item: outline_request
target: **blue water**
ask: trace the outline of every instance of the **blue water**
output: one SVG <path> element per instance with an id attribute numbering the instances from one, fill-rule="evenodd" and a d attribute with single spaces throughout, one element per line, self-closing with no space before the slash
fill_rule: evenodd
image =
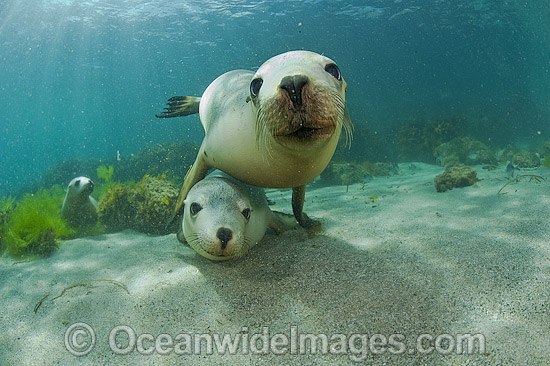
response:
<path id="1" fill-rule="evenodd" d="M 0 195 L 13 193 L 32 180 L 37 180 L 46 169 L 63 160 L 90 158 L 113 159 L 119 150 L 122 158 L 152 144 L 202 138 L 202 128 L 197 118 L 159 120 L 154 117 L 163 107 L 167 98 L 174 95 L 199 95 L 214 78 L 226 71 L 237 68 L 255 69 L 271 56 L 288 50 L 305 49 L 323 53 L 338 63 L 349 86 L 347 97 L 349 111 L 356 126 L 366 124 L 371 132 L 387 138 L 398 125 L 410 120 L 460 117 L 487 123 L 486 136 L 502 144 L 513 142 L 536 146 L 550 138 L 550 10 L 546 1 L 444 1 L 440 0 L 348 1 L 322 0 L 300 1 L 248 1 L 30 0 L 26 1 L 4 0 L 0 5 Z"/>

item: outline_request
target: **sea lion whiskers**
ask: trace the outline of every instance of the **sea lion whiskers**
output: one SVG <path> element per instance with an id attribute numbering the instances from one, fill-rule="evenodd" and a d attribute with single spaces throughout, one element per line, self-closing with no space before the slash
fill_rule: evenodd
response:
<path id="1" fill-rule="evenodd" d="M 248 251 L 255 243 L 253 243 L 252 238 L 246 235 L 243 235 L 242 240 L 242 246 L 243 248 L 247 248 Z M 241 254 L 242 255 L 245 253 Z"/>
<path id="2" fill-rule="evenodd" d="M 353 136 L 354 126 L 349 113 L 347 106 L 345 106 L 345 112 L 343 125 L 345 133 L 345 147 L 351 148 L 351 143 L 353 139 Z"/>
<path id="3" fill-rule="evenodd" d="M 227 254 L 231 256 L 232 259 L 234 259 L 242 257 L 253 247 L 255 243 L 253 242 L 251 237 L 244 235 L 243 234 L 240 244 L 240 248 L 238 252 L 237 253 L 234 249 L 227 253 Z"/>
<path id="4" fill-rule="evenodd" d="M 198 232 L 196 233 L 195 233 L 188 235 L 185 237 L 188 243 L 187 244 L 191 246 L 191 242 L 192 243 L 200 242 L 201 240 L 201 236 L 199 232 Z"/>
<path id="5" fill-rule="evenodd" d="M 200 235 L 198 232 L 196 233 L 194 233 L 188 236 L 192 239 L 195 239 L 199 237 Z"/>
<path id="6" fill-rule="evenodd" d="M 354 128 L 349 111 L 342 97 L 336 92 L 332 92 L 332 96 L 334 99 L 337 112 L 337 128 L 344 127 L 345 137 L 345 146 L 350 148 L 353 137 L 353 132 Z"/>
<path id="7" fill-rule="evenodd" d="M 272 152 L 272 140 L 271 136 L 273 136 L 274 132 L 272 124 L 270 124 L 265 112 L 265 108 L 261 107 L 258 110 L 258 116 L 256 126 L 256 142 L 258 149 L 262 152 L 263 160 L 269 164 L 269 161 L 273 159 Z"/>

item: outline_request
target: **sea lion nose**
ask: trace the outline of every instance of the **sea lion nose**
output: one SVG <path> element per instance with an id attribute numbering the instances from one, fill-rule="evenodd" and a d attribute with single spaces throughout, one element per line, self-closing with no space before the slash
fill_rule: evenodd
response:
<path id="1" fill-rule="evenodd" d="M 302 88 L 307 84 L 308 80 L 307 76 L 301 75 L 291 75 L 289 76 L 285 76 L 281 81 L 279 87 L 282 89 L 286 90 L 291 99 L 293 104 L 296 109 L 302 106 Z"/>
<path id="2" fill-rule="evenodd" d="M 227 244 L 232 238 L 232 232 L 229 228 L 222 227 L 217 230 L 216 236 L 220 239 L 222 249 L 226 249 Z"/>

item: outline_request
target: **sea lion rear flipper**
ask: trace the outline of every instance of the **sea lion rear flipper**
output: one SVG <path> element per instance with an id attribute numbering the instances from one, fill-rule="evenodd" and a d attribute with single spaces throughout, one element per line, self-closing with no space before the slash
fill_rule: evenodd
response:
<path id="1" fill-rule="evenodd" d="M 199 104 L 201 99 L 200 97 L 186 96 L 174 96 L 169 99 L 167 103 L 168 105 L 162 113 L 155 116 L 158 118 L 168 118 L 185 116 L 198 113 L 199 111 Z"/>
<path id="2" fill-rule="evenodd" d="M 174 219 L 178 214 L 183 207 L 183 203 L 189 191 L 196 183 L 204 178 L 207 174 L 210 168 L 206 163 L 203 158 L 204 154 L 204 141 L 199 150 L 197 157 L 194 164 L 190 168 L 185 176 L 183 185 L 180 191 L 176 205 L 171 215 L 166 224 L 166 228 L 171 224 Z"/>
<path id="3" fill-rule="evenodd" d="M 309 218 L 303 211 L 303 206 L 305 199 L 305 195 L 306 187 L 305 185 L 296 187 L 293 188 L 292 199 L 292 207 L 294 215 L 296 219 L 301 226 L 309 231 L 317 231 L 321 229 L 321 225 L 320 221 L 314 220 Z"/>

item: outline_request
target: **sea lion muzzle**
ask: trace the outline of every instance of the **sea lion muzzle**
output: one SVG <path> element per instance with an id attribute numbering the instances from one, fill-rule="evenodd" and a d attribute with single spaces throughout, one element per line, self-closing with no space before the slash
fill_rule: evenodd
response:
<path id="1" fill-rule="evenodd" d="M 307 77 L 303 75 L 292 75 L 290 76 L 286 76 L 280 81 L 279 87 L 287 92 L 293 104 L 295 110 L 301 109 L 302 103 L 302 89 L 309 81 Z"/>

